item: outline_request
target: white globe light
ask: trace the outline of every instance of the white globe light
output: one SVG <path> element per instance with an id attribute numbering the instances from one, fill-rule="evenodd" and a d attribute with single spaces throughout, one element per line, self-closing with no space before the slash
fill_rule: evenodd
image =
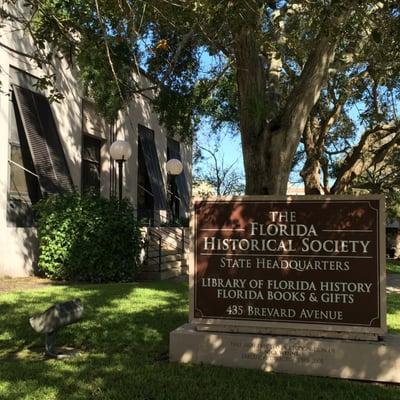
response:
<path id="1" fill-rule="evenodd" d="M 130 144 L 126 141 L 122 140 L 118 140 L 114 142 L 113 142 L 110 148 L 110 153 L 112 158 L 117 161 L 124 160 L 128 159 L 131 155 L 132 154 L 132 150 Z"/>
<path id="2" fill-rule="evenodd" d="M 177 159 L 169 159 L 166 165 L 167 173 L 171 175 L 177 175 L 181 174 L 183 170 L 183 166 L 181 161 Z"/>

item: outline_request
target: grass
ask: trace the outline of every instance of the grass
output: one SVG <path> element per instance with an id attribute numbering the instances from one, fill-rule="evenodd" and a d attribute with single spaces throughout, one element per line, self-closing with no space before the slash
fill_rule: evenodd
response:
<path id="1" fill-rule="evenodd" d="M 29 399 L 67 399 L 71 400 L 80 399 L 171 399 L 175 400 L 192 398 L 211 399 L 277 399 L 281 400 L 324 399 L 344 400 L 357 399 L 400 399 L 400 387 L 392 385 L 378 385 L 324 378 L 296 376 L 281 374 L 264 373 L 260 371 L 200 365 L 181 365 L 168 362 L 168 336 L 170 331 L 187 321 L 187 284 L 175 282 L 159 282 L 155 283 L 59 286 L 20 292 L 5 293 L 0 295 L 0 400 Z M 44 309 L 54 302 L 74 298 L 79 296 L 85 303 L 85 319 L 79 324 L 73 325 L 61 331 L 56 343 L 77 348 L 82 352 L 82 356 L 62 361 L 44 360 L 41 354 L 43 350 L 43 339 L 33 332 L 28 324 L 28 316 Z M 389 299 L 389 324 L 392 331 L 400 333 L 400 295 L 390 294 Z"/>
<path id="2" fill-rule="evenodd" d="M 387 319 L 388 329 L 390 333 L 400 334 L 400 293 L 389 293 L 387 297 Z"/>
<path id="3" fill-rule="evenodd" d="M 400 272 L 400 261 L 397 260 L 387 259 L 386 264 L 386 269 L 388 273 L 392 273 L 399 274 Z"/>

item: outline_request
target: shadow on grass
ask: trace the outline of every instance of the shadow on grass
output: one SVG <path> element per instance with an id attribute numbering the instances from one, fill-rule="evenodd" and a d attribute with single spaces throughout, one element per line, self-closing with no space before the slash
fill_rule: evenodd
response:
<path id="1" fill-rule="evenodd" d="M 389 293 L 387 296 L 387 320 L 390 333 L 400 334 L 400 294 L 396 293 Z"/>
<path id="2" fill-rule="evenodd" d="M 159 332 L 174 328 L 186 320 L 186 284 L 162 283 L 134 284 L 78 285 L 56 287 L 26 292 L 11 293 L 1 296 L 7 300 L 0 303 L 0 356 L 40 346 L 44 341 L 43 336 L 38 335 L 30 328 L 28 320 L 31 315 L 41 312 L 54 303 L 71 299 L 77 297 L 81 298 L 84 304 L 84 318 L 80 323 L 64 328 L 59 332 L 57 340 L 58 345 L 74 346 L 82 350 L 110 353 L 130 350 L 143 351 L 143 345 L 154 347 L 159 343 L 162 338 Z"/>
<path id="3" fill-rule="evenodd" d="M 167 358 L 169 332 L 187 320 L 187 285 L 180 283 L 159 282 L 144 284 L 123 284 L 58 287 L 22 293 L 15 293 L 0 297 L 0 349 L 3 353 L 3 358 L 0 362 L 0 398 L 7 400 L 21 398 L 36 399 L 185 399 L 193 397 L 212 399 L 335 399 L 399 399 L 400 393 L 397 387 L 380 385 L 376 386 L 328 379 L 263 373 L 258 371 L 206 366 L 185 366 L 168 363 Z M 63 361 L 49 360 L 41 361 L 38 347 L 42 342 L 28 325 L 28 316 L 45 308 L 54 302 L 68 299 L 79 296 L 85 303 L 85 321 L 67 328 L 59 336 L 57 344 L 70 346 L 83 350 L 83 356 Z M 19 359 L 9 360 L 11 356 L 20 355 Z M 11 350 L 14 342 L 16 349 Z"/>

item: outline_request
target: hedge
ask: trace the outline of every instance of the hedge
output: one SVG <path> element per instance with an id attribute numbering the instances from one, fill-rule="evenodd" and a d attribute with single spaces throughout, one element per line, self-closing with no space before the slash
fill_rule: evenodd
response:
<path id="1" fill-rule="evenodd" d="M 120 202 L 116 198 L 106 199 L 90 194 L 73 193 L 66 195 L 50 195 L 40 200 L 35 206 L 39 243 L 39 252 L 38 269 L 46 277 L 57 280 L 67 280 L 91 282 L 119 282 L 132 281 L 138 269 L 141 246 L 140 232 L 135 217 L 134 209 L 131 203 L 125 199 Z"/>

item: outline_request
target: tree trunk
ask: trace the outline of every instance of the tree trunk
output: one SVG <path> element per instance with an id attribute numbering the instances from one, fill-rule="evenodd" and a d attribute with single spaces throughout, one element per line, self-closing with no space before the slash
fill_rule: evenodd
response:
<path id="1" fill-rule="evenodd" d="M 235 54 L 237 73 L 237 83 L 239 91 L 240 125 L 243 155 L 246 183 L 246 194 L 268 194 L 268 190 L 266 186 L 267 180 L 266 174 L 269 167 L 269 161 L 264 153 L 265 130 L 267 126 L 266 109 L 266 81 L 265 68 L 263 60 L 259 53 L 259 47 L 257 41 L 255 40 L 256 34 L 254 26 L 243 26 L 239 32 L 235 35 Z M 256 20 L 252 22 L 256 25 Z"/>
<path id="2" fill-rule="evenodd" d="M 243 154 L 245 162 L 246 186 L 246 194 L 286 195 L 287 190 L 287 184 L 291 168 L 291 162 L 285 162 L 287 155 L 286 150 L 282 141 L 284 136 L 269 131 L 266 127 L 259 140 L 251 145 L 249 151 L 243 146 Z"/>
<path id="3" fill-rule="evenodd" d="M 320 162 L 322 149 L 325 141 L 323 137 L 321 136 L 322 132 L 319 128 L 319 120 L 314 116 L 310 116 L 303 133 L 303 142 L 306 155 L 306 161 L 300 173 L 304 183 L 305 194 L 321 194 L 321 175 L 320 177 L 321 166 Z M 320 134 L 316 134 L 316 132 L 320 132 Z"/>
<path id="4" fill-rule="evenodd" d="M 241 36 L 241 44 L 237 58 L 238 71 L 237 75 L 240 101 L 240 124 L 246 180 L 246 194 L 257 194 L 286 195 L 287 185 L 295 152 L 311 110 L 318 99 L 326 78 L 329 64 L 333 60 L 334 45 L 325 40 L 320 39 L 319 44 L 310 56 L 301 76 L 298 84 L 286 105 L 283 114 L 273 122 L 268 123 L 266 118 L 267 112 L 260 107 L 250 107 L 256 101 L 262 101 L 265 97 L 265 83 L 263 71 L 260 61 L 249 63 L 254 57 L 249 57 L 249 41 Z"/>
<path id="5" fill-rule="evenodd" d="M 319 195 L 323 193 L 321 186 L 321 178 L 320 174 L 321 168 L 321 164 L 317 158 L 307 158 L 307 159 L 300 173 L 304 183 L 305 195 Z"/>
<path id="6" fill-rule="evenodd" d="M 343 6 L 338 16 L 329 15 L 320 33 L 315 40 L 315 44 L 309 55 L 298 81 L 279 115 L 272 117 L 270 111 L 277 108 L 268 103 L 265 61 L 260 54 L 260 45 L 257 39 L 257 27 L 259 22 L 256 13 L 251 15 L 254 19 L 248 18 L 247 25 L 242 26 L 237 32 L 233 32 L 240 114 L 240 124 L 246 181 L 246 194 L 253 195 L 261 194 L 278 195 L 286 195 L 287 185 L 295 153 L 309 116 L 313 107 L 319 99 L 320 93 L 326 82 L 328 74 L 328 69 L 334 58 L 340 26 L 348 12 Z"/>

